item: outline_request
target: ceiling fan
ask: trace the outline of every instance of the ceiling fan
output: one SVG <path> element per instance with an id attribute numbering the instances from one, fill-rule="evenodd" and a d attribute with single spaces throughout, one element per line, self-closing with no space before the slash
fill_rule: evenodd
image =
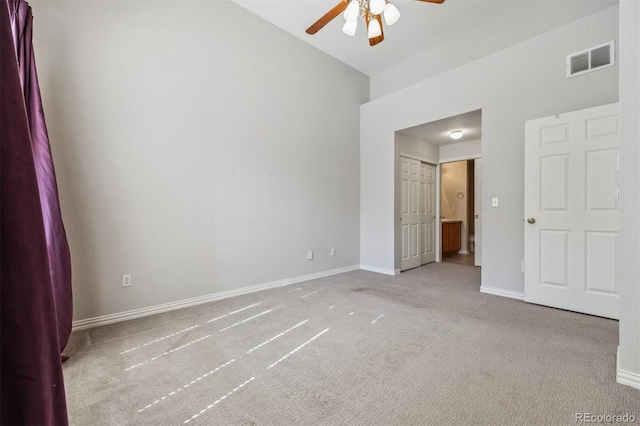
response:
<path id="1" fill-rule="evenodd" d="M 375 46 L 384 40 L 384 36 L 382 28 L 382 16 L 384 15 L 386 25 L 391 25 L 397 21 L 400 15 L 398 9 L 388 0 L 343 0 L 334 7 L 306 30 L 306 33 L 312 35 L 316 33 L 340 14 L 344 11 L 344 17 L 346 21 L 342 31 L 351 36 L 355 34 L 357 26 L 357 20 L 360 15 L 365 19 L 370 46 Z M 418 1 L 441 4 L 446 0 L 416 0 Z"/>

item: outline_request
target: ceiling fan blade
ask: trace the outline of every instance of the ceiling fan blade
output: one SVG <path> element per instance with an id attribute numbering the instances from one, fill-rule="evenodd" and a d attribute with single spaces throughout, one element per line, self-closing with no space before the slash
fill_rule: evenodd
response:
<path id="1" fill-rule="evenodd" d="M 336 17 L 346 9 L 348 5 L 348 1 L 342 1 L 334 7 L 306 30 L 306 33 L 312 35 L 316 33 Z"/>
<path id="2" fill-rule="evenodd" d="M 445 0 L 416 0 L 418 1 L 434 3 L 440 4 L 444 3 Z"/>
<path id="3" fill-rule="evenodd" d="M 384 31 L 383 29 L 381 15 L 376 15 L 375 17 L 378 21 L 380 25 L 381 31 L 382 32 L 380 36 L 372 38 L 369 39 L 370 46 L 372 47 L 380 43 L 384 40 Z M 368 30 L 369 21 L 367 21 L 367 28 Z"/>

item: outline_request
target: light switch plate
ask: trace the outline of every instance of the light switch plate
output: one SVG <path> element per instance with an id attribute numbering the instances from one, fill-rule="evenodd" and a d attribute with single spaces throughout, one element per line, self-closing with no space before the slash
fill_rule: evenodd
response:
<path id="1" fill-rule="evenodd" d="M 498 197 L 493 197 L 492 200 L 492 207 L 498 207 L 499 205 L 499 201 Z"/>

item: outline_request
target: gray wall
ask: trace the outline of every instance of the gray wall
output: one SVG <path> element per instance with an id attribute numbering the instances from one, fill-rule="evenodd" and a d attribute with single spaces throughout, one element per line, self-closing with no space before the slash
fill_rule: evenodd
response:
<path id="1" fill-rule="evenodd" d="M 352 265 L 359 264 L 359 105 L 367 101 L 370 79 L 227 1 L 55 1 L 33 0 L 36 56 L 64 215 L 73 258 L 75 320 L 137 309 Z M 132 287 L 121 288 L 122 274 L 132 273 Z M 306 260 L 308 250 L 315 251 L 314 261 Z M 331 246 L 336 248 L 336 257 L 329 256 Z"/>
<path id="2" fill-rule="evenodd" d="M 440 161 L 441 163 L 445 162 L 458 161 L 464 159 L 480 158 L 482 155 L 482 143 L 481 139 L 453 144 L 444 145 L 439 148 Z"/>
<path id="3" fill-rule="evenodd" d="M 620 104 L 621 108 L 620 189 L 621 231 L 618 242 L 617 251 L 619 255 L 617 259 L 620 276 L 621 312 L 620 327 L 619 369 L 635 375 L 635 387 L 640 388 L 640 193 L 640 172 L 638 168 L 640 161 L 640 26 L 640 3 L 636 0 L 620 0 Z"/>
<path id="4" fill-rule="evenodd" d="M 482 285 L 522 294 L 524 286 L 521 264 L 523 257 L 523 195 L 524 121 L 532 119 L 618 101 L 618 66 L 612 67 L 571 79 L 565 79 L 565 59 L 566 55 L 618 38 L 618 10 L 616 6 L 437 76 L 370 102 L 361 107 L 361 264 L 385 270 L 392 270 L 395 262 L 394 189 L 394 131 L 482 108 L 483 207 Z M 500 208 L 490 208 L 491 197 L 500 197 Z"/>
<path id="5" fill-rule="evenodd" d="M 570 16 L 580 13 L 583 18 L 606 7 L 607 3 L 612 7 L 618 0 L 585 1 L 581 0 L 562 0 L 556 1 L 546 0 L 555 3 L 552 7 L 560 13 L 550 13 L 540 14 L 540 9 L 535 3 L 546 3 L 539 1 L 528 1 L 531 12 L 530 19 L 525 22 L 512 20 L 498 13 L 492 17 L 499 24 L 500 30 L 493 26 L 472 29 L 474 37 L 452 37 L 430 49 L 409 58 L 381 72 L 371 76 L 371 98 L 376 99 L 425 80 L 524 41 L 541 33 L 557 29 L 565 24 L 565 12 L 571 9 Z M 474 0 L 458 1 L 456 6 L 450 0 L 444 7 L 468 6 Z M 508 15 L 507 4 L 502 8 Z M 455 26 L 460 23 L 450 23 Z"/>

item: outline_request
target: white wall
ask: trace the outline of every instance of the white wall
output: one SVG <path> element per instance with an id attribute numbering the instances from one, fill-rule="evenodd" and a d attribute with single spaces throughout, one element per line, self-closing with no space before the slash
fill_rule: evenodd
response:
<path id="1" fill-rule="evenodd" d="M 407 59 L 384 71 L 371 76 L 371 99 L 375 99 L 400 90 L 498 51 L 522 42 L 540 33 L 552 30 L 562 26 L 564 13 L 562 11 L 558 14 L 548 13 L 542 17 L 534 2 L 530 2 L 533 18 L 526 22 L 512 20 L 500 13 L 495 14 L 492 18 L 502 28 L 509 28 L 513 31 L 497 31 L 495 26 L 488 26 L 475 29 L 474 37 L 459 37 L 446 40 L 433 48 Z M 562 0 L 560 5 L 553 5 L 561 10 L 571 8 L 573 17 L 576 12 L 575 3 L 583 3 L 578 6 L 585 16 L 596 11 L 601 5 L 594 2 L 590 4 L 586 2 L 577 0 L 572 1 Z M 467 0 L 463 2 L 457 1 L 461 7 L 474 1 Z M 451 1 L 442 7 L 457 7 Z M 506 3 L 503 11 L 508 13 Z M 460 23 L 451 23 L 447 25 L 457 25 Z M 505 33 L 510 35 L 505 38 Z M 535 19 L 539 17 L 544 19 Z"/>
<path id="2" fill-rule="evenodd" d="M 32 0 L 38 69 L 58 179 L 62 208 L 73 257 L 75 320 L 141 308 L 352 265 L 359 264 L 359 104 L 368 100 L 368 78 L 228 1 L 56 1 Z M 132 287 L 121 288 L 122 274 L 132 273 Z M 312 262 L 306 259 L 308 249 L 316 252 Z M 331 258 L 329 248 L 336 247 L 336 256 Z"/>
<path id="3" fill-rule="evenodd" d="M 618 380 L 633 385 L 640 389 L 640 213 L 640 173 L 638 166 L 640 158 L 640 4 L 637 0 L 620 0 L 620 104 L 621 108 L 620 183 L 620 208 L 621 232 L 618 239 L 617 254 L 617 266 L 620 272 L 620 283 L 621 305 Z"/>
<path id="4" fill-rule="evenodd" d="M 463 159 L 481 158 L 482 154 L 482 143 L 480 139 L 476 140 L 445 145 L 439 147 L 440 163 L 456 161 Z"/>
<path id="5" fill-rule="evenodd" d="M 395 163 L 394 167 L 395 171 L 394 179 L 395 183 L 394 216 L 395 229 L 394 233 L 395 237 L 394 243 L 395 249 L 395 256 L 393 268 L 380 271 L 388 274 L 392 274 L 400 270 L 401 266 L 401 243 L 402 245 L 400 220 L 401 216 L 401 165 L 400 158 L 402 155 L 421 161 L 436 165 L 438 164 L 438 147 L 428 142 L 408 136 L 397 131 L 394 136 L 395 144 L 394 142 L 395 150 L 394 155 Z M 438 229 L 436 231 L 436 241 L 439 235 Z M 437 192 L 436 197 L 439 196 Z"/>
<path id="6" fill-rule="evenodd" d="M 396 149 L 397 168 L 400 168 L 399 156 L 404 155 L 422 161 L 433 164 L 438 164 L 439 160 L 439 148 L 431 143 L 405 135 L 401 133 L 397 132 L 394 137 Z"/>
<path id="7" fill-rule="evenodd" d="M 483 254 L 482 285 L 518 292 L 524 291 L 521 263 L 523 258 L 523 156 L 524 122 L 531 119 L 618 101 L 618 66 L 570 79 L 565 78 L 565 55 L 618 38 L 618 10 L 616 6 L 414 85 L 365 104 L 361 108 L 361 263 L 384 269 L 394 268 L 394 131 L 482 108 L 483 208 Z M 490 208 L 491 197 L 500 197 L 500 208 Z"/>

